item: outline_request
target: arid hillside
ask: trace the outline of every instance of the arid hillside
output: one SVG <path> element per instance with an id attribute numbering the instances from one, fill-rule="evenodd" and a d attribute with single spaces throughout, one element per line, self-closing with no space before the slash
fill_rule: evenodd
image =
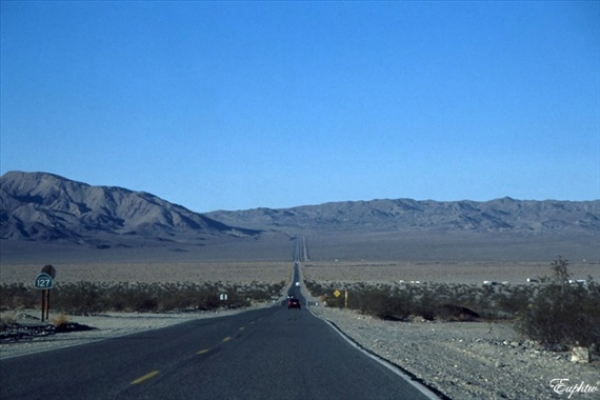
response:
<path id="1" fill-rule="evenodd" d="M 578 202 L 553 200 L 537 201 L 504 198 L 482 202 L 468 201 L 444 202 L 403 199 L 324 203 L 283 209 L 260 208 L 238 211 L 221 211 L 199 214 L 145 192 L 136 192 L 119 187 L 93 186 L 48 173 L 8 172 L 0 178 L 0 252 L 3 262 L 43 262 L 48 259 L 142 261 L 214 260 L 219 261 L 248 260 L 291 260 L 294 256 L 294 237 L 300 238 L 302 259 L 333 260 L 480 261 L 549 261 L 561 255 L 571 260 L 600 261 L 600 200 Z"/>
<path id="2" fill-rule="evenodd" d="M 0 213 L 1 229 L 0 238 L 12 240 L 68 240 L 80 242 L 94 242 L 95 238 L 102 236 L 132 236 L 170 240 L 181 238 L 201 238 L 209 236 L 234 236 L 255 235 L 260 232 L 246 229 L 235 228 L 189 210 L 182 206 L 170 203 L 146 192 L 136 192 L 118 187 L 94 186 L 70 180 L 53 174 L 38 173 L 8 172 L 0 178 Z"/>
<path id="3" fill-rule="evenodd" d="M 538 201 L 516 200 L 505 196 L 505 198 L 482 202 L 468 201 L 440 202 L 431 200 L 419 201 L 408 199 L 337 202 L 275 210 L 264 208 L 242 211 L 220 211 L 208 213 L 210 217 L 225 223 L 236 224 L 257 229 L 273 228 L 299 230 L 344 231 L 342 232 L 363 231 L 437 232 L 441 233 L 464 232 L 524 234 L 561 233 L 568 234 L 600 232 L 600 200 L 577 202 L 552 200 Z"/>

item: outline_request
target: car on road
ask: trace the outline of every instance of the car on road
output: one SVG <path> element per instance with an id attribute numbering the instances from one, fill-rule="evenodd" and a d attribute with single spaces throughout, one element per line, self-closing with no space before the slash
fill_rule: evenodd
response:
<path id="1" fill-rule="evenodd" d="M 292 308 L 296 308 L 301 309 L 301 305 L 299 299 L 294 298 L 290 298 L 289 300 L 288 298 L 288 309 Z"/>

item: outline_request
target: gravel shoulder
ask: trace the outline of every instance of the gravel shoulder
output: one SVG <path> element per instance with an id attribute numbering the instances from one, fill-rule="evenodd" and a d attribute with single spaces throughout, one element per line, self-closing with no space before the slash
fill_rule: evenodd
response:
<path id="1" fill-rule="evenodd" d="M 600 359 L 594 358 L 590 364 L 571 363 L 569 352 L 554 352 L 545 350 L 533 342 L 522 337 L 515 331 L 511 322 L 432 322 L 421 319 L 410 322 L 385 321 L 351 310 L 324 307 L 302 286 L 302 293 L 309 303 L 313 314 L 332 323 L 347 336 L 368 351 L 388 361 L 448 398 L 464 400 L 497 399 L 531 400 L 544 399 L 600 399 Z"/>
<path id="2" fill-rule="evenodd" d="M 316 315 L 333 323 L 348 336 L 367 350 L 389 361 L 451 399 L 542 399 L 569 398 L 569 392 L 554 379 L 569 379 L 561 384 L 568 386 L 587 384 L 596 388 L 592 393 L 573 393 L 570 398 L 592 399 L 600 397 L 600 359 L 588 364 L 571 363 L 567 352 L 551 352 L 541 349 L 534 343 L 523 339 L 514 331 L 510 323 L 462 322 L 403 322 L 385 321 L 362 315 L 352 311 L 313 306 L 311 310 Z"/>

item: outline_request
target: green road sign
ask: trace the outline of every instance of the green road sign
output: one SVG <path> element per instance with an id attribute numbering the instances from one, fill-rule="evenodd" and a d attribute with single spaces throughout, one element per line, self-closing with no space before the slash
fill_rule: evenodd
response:
<path id="1" fill-rule="evenodd" d="M 53 280 L 51 276 L 45 273 L 41 273 L 35 278 L 34 285 L 35 289 L 45 290 L 50 289 L 53 287 Z"/>

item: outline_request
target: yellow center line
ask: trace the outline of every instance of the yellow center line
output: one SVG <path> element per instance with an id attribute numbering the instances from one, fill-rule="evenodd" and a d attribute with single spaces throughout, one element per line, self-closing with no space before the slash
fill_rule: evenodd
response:
<path id="1" fill-rule="evenodd" d="M 226 342 L 231 340 L 231 337 L 227 336 L 229 337 L 226 337 L 221 341 Z"/>
<path id="2" fill-rule="evenodd" d="M 142 376 L 131 382 L 131 384 L 138 384 L 146 380 L 151 378 L 156 375 L 159 374 L 159 371 L 154 371 Z"/>
<path id="3" fill-rule="evenodd" d="M 197 354 L 204 354 L 209 352 L 211 350 L 209 349 L 203 349 L 199 351 L 198 350 Z"/>

